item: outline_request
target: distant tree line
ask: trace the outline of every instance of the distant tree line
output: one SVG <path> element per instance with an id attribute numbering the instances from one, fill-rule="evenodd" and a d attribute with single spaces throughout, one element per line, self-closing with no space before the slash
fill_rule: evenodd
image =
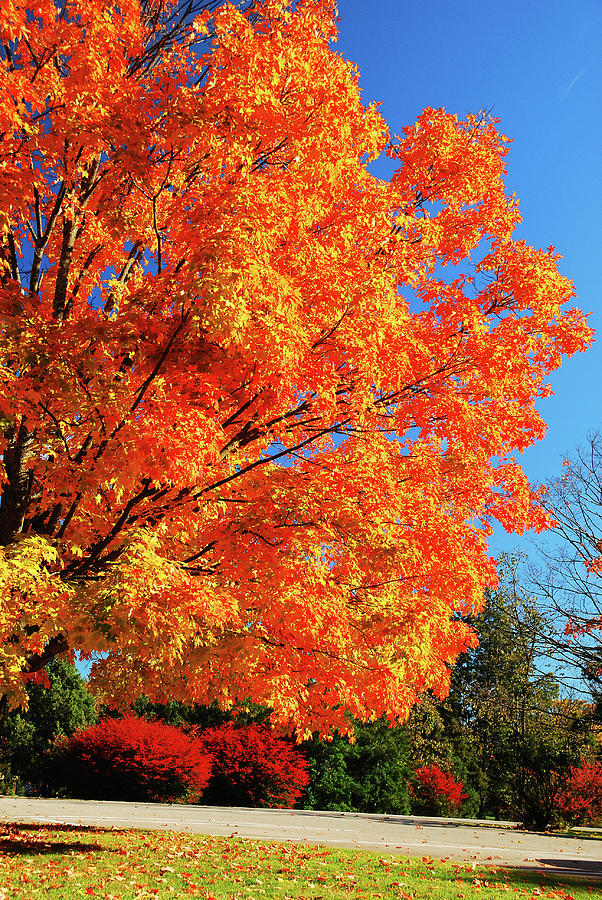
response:
<path id="1" fill-rule="evenodd" d="M 405 814 L 414 813 L 517 820 L 529 826 L 542 827 L 562 817 L 594 820 L 597 798 L 568 797 L 577 784 L 599 780 L 602 792 L 602 704 L 565 698 L 553 672 L 542 672 L 541 614 L 513 581 L 513 567 L 508 563 L 499 590 L 488 593 L 483 611 L 472 622 L 479 635 L 479 645 L 462 656 L 452 674 L 450 694 L 443 700 L 428 694 L 406 722 L 391 729 L 384 720 L 354 724 L 354 739 L 335 735 L 331 742 L 315 737 L 298 746 L 271 733 L 267 725 L 269 710 L 253 705 L 227 713 L 216 706 L 187 706 L 180 703 L 154 704 L 142 695 L 135 704 L 126 729 L 128 745 L 110 757 L 106 723 L 121 721 L 115 712 L 97 707 L 76 667 L 58 658 L 47 667 L 48 682 L 28 684 L 29 709 L 6 713 L 2 727 L 1 761 L 4 789 L 78 794 L 76 774 L 91 746 L 96 747 L 96 777 L 134 757 L 139 758 L 147 780 L 152 766 L 162 766 L 160 749 L 148 750 L 149 740 L 142 741 L 136 721 L 155 721 L 201 741 L 202 747 L 216 761 L 213 780 L 195 780 L 206 788 L 192 799 L 222 805 L 300 805 L 304 808 Z M 81 735 L 86 727 L 101 720 L 104 728 L 92 730 L 84 753 Z M 191 795 L 181 792 L 146 794 L 149 799 L 176 799 Z M 131 765 L 120 787 L 121 796 L 129 795 L 124 785 L 137 783 Z M 115 791 L 114 781 L 100 781 L 99 793 Z M 89 774 L 79 779 L 81 784 L 91 785 Z M 290 774 L 291 790 L 281 788 Z M 67 765 L 65 754 L 73 734 Z M 164 745 L 166 737 L 153 738 Z"/>

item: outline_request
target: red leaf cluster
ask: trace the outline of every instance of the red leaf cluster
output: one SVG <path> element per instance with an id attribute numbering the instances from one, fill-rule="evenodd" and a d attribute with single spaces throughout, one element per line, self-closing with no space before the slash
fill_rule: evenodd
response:
<path id="1" fill-rule="evenodd" d="M 436 814 L 457 812 L 468 795 L 464 792 L 464 785 L 450 772 L 442 770 L 438 764 L 421 766 L 415 772 L 415 782 L 410 789 L 411 793 L 427 813 Z"/>
<path id="2" fill-rule="evenodd" d="M 228 723 L 218 727 L 207 729 L 200 734 L 198 739 L 204 749 L 213 758 L 212 779 L 203 797 L 204 802 L 212 804 L 291 808 L 302 795 L 309 782 L 308 763 L 301 752 L 288 740 L 278 737 L 268 728 L 256 724 L 240 727 Z"/>
<path id="3" fill-rule="evenodd" d="M 588 822 L 595 823 L 602 819 L 602 762 L 594 762 L 581 765 L 577 767 L 571 767 L 569 779 L 557 798 L 557 806 L 560 813 L 568 820 L 577 824 Z"/>
<path id="4" fill-rule="evenodd" d="M 67 787 L 78 796 L 101 799 L 142 800 L 198 800 L 208 782 L 211 771 L 211 760 L 200 742 L 176 728 L 163 723 L 131 716 L 118 719 L 107 719 L 76 733 L 64 743 L 61 752 L 62 775 Z"/>

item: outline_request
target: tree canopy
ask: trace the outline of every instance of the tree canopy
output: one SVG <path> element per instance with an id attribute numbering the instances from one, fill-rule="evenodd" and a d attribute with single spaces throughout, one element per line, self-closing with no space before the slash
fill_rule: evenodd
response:
<path id="1" fill-rule="evenodd" d="M 474 639 L 460 615 L 482 604 L 483 588 L 495 578 L 485 542 L 492 518 L 511 530 L 543 527 L 548 517 L 513 456 L 545 433 L 535 402 L 549 393 L 547 377 L 565 355 L 585 348 L 592 337 L 581 312 L 570 307 L 573 285 L 558 273 L 554 249 L 537 250 L 512 236 L 520 218 L 517 199 L 503 186 L 508 141 L 485 114 L 459 117 L 430 107 L 398 137 L 390 133 L 377 107 L 362 102 L 356 68 L 334 51 L 336 9 L 332 0 L 263 0 L 238 9 L 231 4 L 80 0 L 7 0 L 0 11 L 2 84 L 0 99 L 0 324 L 3 336 L 0 400 L 4 472 L 0 513 L 0 682 L 13 704 L 23 700 L 22 674 L 36 672 L 59 653 L 100 654 L 91 679 L 103 696 L 123 703 L 139 695 L 228 704 L 238 697 L 266 704 L 281 722 L 304 733 L 374 716 L 403 717 L 422 690 L 446 691 L 451 661 Z M 389 181 L 374 176 L 368 164 L 384 151 L 398 167 Z"/>

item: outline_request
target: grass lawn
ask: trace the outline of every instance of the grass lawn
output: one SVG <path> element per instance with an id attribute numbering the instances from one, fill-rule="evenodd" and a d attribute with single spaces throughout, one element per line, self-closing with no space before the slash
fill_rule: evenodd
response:
<path id="1" fill-rule="evenodd" d="M 80 827 L 25 825 L 0 825 L 0 899 L 76 898 L 94 896 L 108 900 L 119 898 L 192 897 L 237 900 L 244 898 L 304 898 L 308 900 L 350 898 L 402 898 L 406 900 L 462 900 L 466 898 L 488 900 L 513 897 L 540 900 L 587 900 L 600 896 L 599 885 L 568 883 L 553 876 L 463 864 L 320 847 L 269 843 L 241 839 L 209 837 L 168 832 L 144 832 Z"/>

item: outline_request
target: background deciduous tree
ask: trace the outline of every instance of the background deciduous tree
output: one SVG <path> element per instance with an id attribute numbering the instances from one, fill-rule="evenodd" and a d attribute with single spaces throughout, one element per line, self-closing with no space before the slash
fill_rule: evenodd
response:
<path id="1" fill-rule="evenodd" d="M 542 528 L 547 518 L 512 454 L 544 435 L 536 401 L 548 393 L 547 374 L 591 339 L 583 315 L 565 307 L 574 291 L 558 273 L 553 249 L 537 250 L 512 237 L 521 214 L 503 182 L 507 140 L 487 117 L 427 109 L 399 137 L 391 136 L 377 108 L 362 104 L 356 69 L 333 51 L 335 6 L 332 0 L 262 0 L 245 9 L 213 3 L 179 7 L 177 2 L 10 0 L 0 11 L 2 91 L 0 102 L 0 325 L 3 337 L 0 400 L 4 478 L 0 515 L 0 680 L 12 704 L 25 699 L 21 673 L 36 672 L 59 653 L 101 654 L 91 678 L 104 697 L 125 704 L 144 691 L 154 700 L 177 698 L 204 703 L 248 698 L 273 709 L 273 717 L 304 734 L 372 716 L 403 717 L 422 691 L 445 692 L 453 659 L 473 638 L 462 616 L 482 603 L 483 586 L 495 578 L 485 541 L 492 518 L 509 529 Z M 389 183 L 372 175 L 367 163 L 385 150 L 399 166 Z"/>
<path id="2" fill-rule="evenodd" d="M 570 459 L 565 460 L 563 474 L 548 485 L 545 502 L 556 524 L 546 541 L 538 542 L 543 565 L 532 573 L 539 604 L 546 612 L 550 625 L 546 633 L 550 651 L 558 663 L 564 665 L 575 681 L 576 672 L 584 679 L 583 688 L 600 698 L 602 693 L 602 436 L 595 431 Z"/>
<path id="3" fill-rule="evenodd" d="M 521 821 L 528 825 L 545 826 L 554 818 L 558 794 L 571 768 L 584 756 L 594 756 L 597 751 L 593 705 L 571 700 L 561 690 L 562 684 L 546 666 L 548 662 L 545 621 L 534 600 L 517 581 L 516 560 L 508 557 L 500 562 L 500 587 L 487 593 L 484 609 L 473 621 L 479 636 L 479 645 L 460 657 L 453 673 L 449 697 L 435 708 L 440 724 L 438 740 L 429 748 L 428 740 L 413 741 L 424 762 L 441 761 L 452 765 L 470 790 L 470 781 L 480 801 L 474 813 Z M 411 718 L 420 721 L 420 707 Z"/>

